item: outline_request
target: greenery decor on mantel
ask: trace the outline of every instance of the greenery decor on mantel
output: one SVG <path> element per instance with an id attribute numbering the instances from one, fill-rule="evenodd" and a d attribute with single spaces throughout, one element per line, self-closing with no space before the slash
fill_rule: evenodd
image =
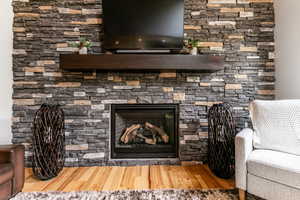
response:
<path id="1" fill-rule="evenodd" d="M 187 37 L 187 34 L 184 34 L 184 47 L 187 51 L 188 49 L 189 54 L 194 55 L 198 55 L 198 46 L 199 40 L 197 39 Z"/>
<path id="2" fill-rule="evenodd" d="M 82 37 L 82 38 L 79 39 L 79 41 L 73 42 L 70 43 L 71 48 L 72 47 L 75 47 L 79 49 L 79 54 L 87 54 L 89 48 L 91 48 L 92 44 L 93 43 L 89 40 L 86 40 L 88 39 Z"/>
<path id="3" fill-rule="evenodd" d="M 198 55 L 198 46 L 199 40 L 191 39 L 189 39 L 188 44 L 189 44 L 190 54 L 195 56 Z"/>

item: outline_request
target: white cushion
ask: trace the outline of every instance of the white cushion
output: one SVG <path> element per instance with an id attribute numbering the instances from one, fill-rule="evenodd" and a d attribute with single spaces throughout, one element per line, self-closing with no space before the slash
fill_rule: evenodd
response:
<path id="1" fill-rule="evenodd" d="M 247 175 L 248 184 L 247 191 L 251 194 L 256 194 L 254 195 L 263 198 L 261 199 L 274 200 L 300 200 L 300 190 L 296 188 L 292 187 L 279 183 L 263 178 L 250 174 Z"/>
<path id="2" fill-rule="evenodd" d="M 259 149 L 265 149 L 274 150 L 300 155 L 300 100 L 293 100 L 271 101 L 263 101 L 255 100 L 250 105 L 250 112 L 254 130 L 254 148 Z"/>
<path id="3" fill-rule="evenodd" d="M 300 189 L 300 156 L 295 155 L 276 151 L 268 150 L 254 150 L 249 156 L 247 162 L 247 169 L 250 174 L 263 178 L 292 187 Z"/>

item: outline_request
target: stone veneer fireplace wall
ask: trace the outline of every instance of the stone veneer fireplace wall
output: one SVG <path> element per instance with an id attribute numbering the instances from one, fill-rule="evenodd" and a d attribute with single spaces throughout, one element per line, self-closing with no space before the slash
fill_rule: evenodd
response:
<path id="1" fill-rule="evenodd" d="M 29 167 L 32 155 L 31 147 L 32 123 L 36 111 L 42 103 L 48 102 L 61 104 L 65 112 L 66 136 L 66 166 L 110 165 L 115 164 L 154 164 L 162 161 L 109 161 L 110 111 L 110 104 L 169 103 L 180 103 L 179 130 L 179 160 L 184 161 L 205 161 L 207 149 L 207 110 L 213 103 L 220 102 L 231 103 L 234 108 L 239 129 L 249 125 L 248 110 L 248 102 L 254 99 L 274 99 L 274 12 L 272 0 L 185 0 L 185 33 L 200 40 L 199 46 L 201 54 L 218 55 L 224 55 L 226 59 L 225 70 L 212 73 L 150 72 L 129 73 L 125 72 L 71 72 L 59 70 L 59 55 L 63 53 L 73 53 L 77 50 L 68 46 L 68 42 L 77 40 L 81 36 L 91 39 L 94 44 L 90 53 L 101 53 L 101 39 L 103 35 L 101 0 L 14 0 L 13 4 L 15 16 L 14 21 L 14 41 L 13 64 L 14 79 L 13 108 L 13 123 L 12 127 L 14 143 L 24 143 L 26 147 L 26 160 Z M 178 162 L 173 160 L 164 162 Z"/>

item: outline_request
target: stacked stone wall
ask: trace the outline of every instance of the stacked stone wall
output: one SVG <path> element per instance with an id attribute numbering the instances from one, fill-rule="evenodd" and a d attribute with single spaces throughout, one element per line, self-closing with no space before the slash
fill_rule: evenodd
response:
<path id="1" fill-rule="evenodd" d="M 80 166 L 122 164 L 149 164 L 149 161 L 139 161 L 117 162 L 109 161 L 110 111 L 110 103 L 180 103 L 180 145 L 179 152 L 181 161 L 206 161 L 207 145 L 207 111 L 212 104 L 220 102 L 230 103 L 234 108 L 238 129 L 250 126 L 248 107 L 249 102 L 254 99 L 274 99 L 274 9 L 272 0 L 185 0 L 185 31 L 187 35 L 199 40 L 199 51 L 205 55 L 225 55 L 225 69 L 221 71 L 210 73 L 195 72 L 191 73 L 175 72 L 146 72 L 142 71 L 137 73 L 121 72 L 74 72 L 59 70 L 59 54 L 75 53 L 77 49 L 67 44 L 72 41 L 76 41 L 81 37 L 86 37 L 94 43 L 89 53 L 97 54 L 102 52 L 101 46 L 103 35 L 102 8 L 100 0 L 13 0 L 14 13 L 14 41 L 13 64 L 14 83 L 13 88 L 13 123 L 12 127 L 14 143 L 22 143 L 26 145 L 26 160 L 29 167 L 32 157 L 32 122 L 36 111 L 42 103 L 59 103 L 65 111 L 66 143 L 66 166 Z M 160 161 L 150 161 L 155 164 Z"/>

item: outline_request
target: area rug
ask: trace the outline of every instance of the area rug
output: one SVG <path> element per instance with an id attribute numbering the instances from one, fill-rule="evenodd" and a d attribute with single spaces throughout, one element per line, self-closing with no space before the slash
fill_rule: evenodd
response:
<path id="1" fill-rule="evenodd" d="M 96 192 L 89 191 L 77 192 L 38 192 L 24 193 L 20 193 L 15 197 L 11 200 L 74 200 L 238 200 L 237 190 L 147 190 L 135 191 L 127 190 L 125 191 L 116 191 L 108 192 L 110 191 Z"/>

